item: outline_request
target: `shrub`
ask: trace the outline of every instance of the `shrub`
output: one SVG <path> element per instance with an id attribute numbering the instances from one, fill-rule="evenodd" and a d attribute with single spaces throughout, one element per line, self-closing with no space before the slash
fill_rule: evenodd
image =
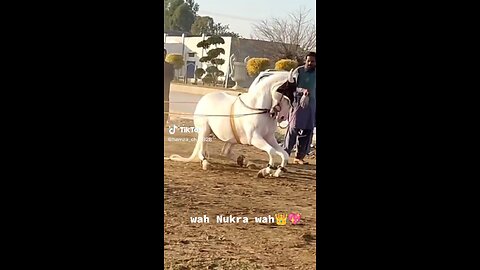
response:
<path id="1" fill-rule="evenodd" d="M 205 70 L 201 68 L 197 68 L 195 71 L 195 76 L 196 78 L 200 78 L 204 75 L 202 74 L 205 74 Z"/>
<path id="2" fill-rule="evenodd" d="M 261 72 L 269 68 L 271 64 L 269 59 L 267 58 L 252 58 L 248 60 L 247 65 L 247 72 L 249 76 L 255 77 Z"/>
<path id="3" fill-rule="evenodd" d="M 294 69 L 298 66 L 298 62 L 294 60 L 288 59 L 281 59 L 275 63 L 275 70 L 291 71 L 289 70 Z"/>
<path id="4" fill-rule="evenodd" d="M 221 36 L 217 35 L 213 35 L 208 38 L 207 39 L 206 41 L 210 44 L 225 44 L 225 42 L 223 38 Z"/>
<path id="5" fill-rule="evenodd" d="M 216 59 L 212 59 L 211 62 L 215 65 L 223 65 L 225 62 L 225 60 L 223 59 L 214 58 Z"/>
<path id="6" fill-rule="evenodd" d="M 167 54 L 165 61 L 173 65 L 175 69 L 180 69 L 185 63 L 183 58 L 182 55 L 178 54 L 171 53 L 173 54 Z"/>
<path id="7" fill-rule="evenodd" d="M 208 72 L 202 80 L 204 82 L 202 83 L 211 84 L 215 81 L 214 80 L 213 75 L 209 73 Z"/>
<path id="8" fill-rule="evenodd" d="M 217 57 L 221 54 L 225 54 L 225 50 L 222 48 L 214 48 L 216 49 L 212 49 L 207 52 L 208 57 L 211 59 L 213 59 Z"/>
<path id="9" fill-rule="evenodd" d="M 206 72 L 210 74 L 213 74 L 219 71 L 219 69 L 215 66 L 210 66 L 206 68 Z"/>

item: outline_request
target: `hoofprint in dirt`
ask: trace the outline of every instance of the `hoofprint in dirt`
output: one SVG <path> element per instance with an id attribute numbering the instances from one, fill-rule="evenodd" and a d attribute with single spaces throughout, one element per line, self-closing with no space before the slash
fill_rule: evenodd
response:
<path id="1" fill-rule="evenodd" d="M 204 172 L 199 160 L 188 163 L 164 160 L 164 204 L 165 208 L 164 217 L 164 257 L 165 269 L 315 269 L 316 241 L 316 182 L 315 159 L 307 159 L 312 165 L 299 165 L 289 164 L 287 173 L 278 178 L 256 178 L 258 169 L 240 168 L 232 161 L 219 155 L 224 143 L 214 138 L 207 147 L 212 168 Z M 195 144 L 195 133 L 176 133 L 172 135 L 165 132 L 165 156 L 176 154 L 186 157 L 190 156 Z M 268 154 L 251 146 L 236 145 L 234 149 L 262 168 L 268 164 Z M 254 217 L 274 217 L 278 213 L 288 214 L 292 212 L 300 213 L 301 217 L 300 222 L 294 225 L 289 221 L 284 226 L 274 223 L 257 223 Z M 172 119 L 172 124 L 184 127 L 193 127 L 193 121 L 187 120 Z M 192 223 L 191 217 L 209 217 L 209 223 Z M 234 216 L 233 223 L 217 223 L 217 218 L 220 214 L 231 222 L 230 215 Z M 248 218 L 248 223 L 244 223 L 243 217 Z"/>

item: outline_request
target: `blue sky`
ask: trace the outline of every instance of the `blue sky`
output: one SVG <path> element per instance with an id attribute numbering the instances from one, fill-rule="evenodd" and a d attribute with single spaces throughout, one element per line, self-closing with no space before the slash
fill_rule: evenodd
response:
<path id="1" fill-rule="evenodd" d="M 316 13 L 316 5 L 315 0 L 230 0 L 194 0 L 199 6 L 198 16 L 209 16 L 213 18 L 216 23 L 218 22 L 229 25 L 231 30 L 238 33 L 245 38 L 250 38 L 252 24 L 261 20 L 273 17 L 278 17 L 283 18 L 287 17 L 290 12 L 297 10 L 303 7 L 307 9 L 311 9 L 310 15 L 315 19 Z"/>

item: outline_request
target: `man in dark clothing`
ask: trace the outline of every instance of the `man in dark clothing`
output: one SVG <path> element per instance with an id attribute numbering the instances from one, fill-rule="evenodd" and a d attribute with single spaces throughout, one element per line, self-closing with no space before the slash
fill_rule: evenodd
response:
<path id="1" fill-rule="evenodd" d="M 170 84 L 174 77 L 174 68 L 172 64 L 166 62 L 167 51 L 168 50 L 164 49 L 164 107 L 164 128 L 169 117 L 169 100 L 170 88 Z"/>
<path id="2" fill-rule="evenodd" d="M 289 116 L 290 122 L 288 130 L 286 134 L 284 145 L 285 151 L 290 155 L 296 143 L 297 146 L 297 152 L 294 161 L 295 164 L 308 164 L 304 159 L 308 152 L 312 137 L 312 133 L 315 126 L 316 104 L 316 52 L 311 52 L 307 54 L 305 61 L 305 65 L 298 67 L 294 72 L 297 76 L 297 90 L 294 95 L 294 102 Z"/>

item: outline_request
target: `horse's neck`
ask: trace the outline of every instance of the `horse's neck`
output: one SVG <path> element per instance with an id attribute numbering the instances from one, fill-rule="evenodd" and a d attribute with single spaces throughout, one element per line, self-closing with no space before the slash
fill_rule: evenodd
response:
<path id="1" fill-rule="evenodd" d="M 258 108 L 267 109 L 271 107 L 272 105 L 272 96 L 270 92 L 270 91 L 261 92 L 259 91 L 252 91 L 254 92 L 249 92 L 243 95 L 242 96 L 242 101 L 247 105 L 254 108 Z"/>

